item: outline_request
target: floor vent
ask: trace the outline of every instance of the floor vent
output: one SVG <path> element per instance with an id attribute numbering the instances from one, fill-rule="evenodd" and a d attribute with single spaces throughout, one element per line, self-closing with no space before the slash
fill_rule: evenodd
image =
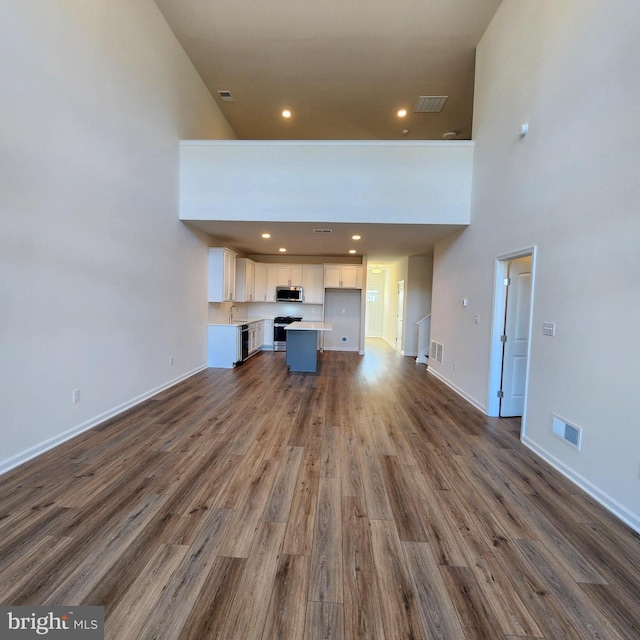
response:
<path id="1" fill-rule="evenodd" d="M 551 427 L 552 433 L 564 441 L 578 450 L 581 450 L 582 433 L 582 429 L 571 424 L 565 421 L 561 418 L 552 414 L 552 423 Z"/>
<path id="2" fill-rule="evenodd" d="M 328 229 L 324 228 L 322 229 L 313 229 L 313 233 L 322 235 L 323 234 L 328 234 L 332 233 L 332 229 Z"/>

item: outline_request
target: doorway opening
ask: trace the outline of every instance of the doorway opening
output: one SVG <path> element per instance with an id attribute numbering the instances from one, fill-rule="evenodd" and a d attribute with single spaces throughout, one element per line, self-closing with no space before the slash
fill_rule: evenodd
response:
<path id="1" fill-rule="evenodd" d="M 397 290 L 397 311 L 396 322 L 397 320 L 395 345 L 396 349 L 402 353 L 403 342 L 404 310 L 405 280 L 398 281 Z"/>
<path id="2" fill-rule="evenodd" d="M 500 256 L 496 259 L 490 371 L 489 380 L 488 415 L 492 416 L 509 417 L 522 416 L 521 427 L 521 437 L 524 435 L 530 358 L 532 317 L 535 274 L 535 247 Z"/>

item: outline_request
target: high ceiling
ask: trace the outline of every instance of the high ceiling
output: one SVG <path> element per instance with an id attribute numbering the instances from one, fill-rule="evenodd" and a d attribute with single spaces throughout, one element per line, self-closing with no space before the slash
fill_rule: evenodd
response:
<path id="1" fill-rule="evenodd" d="M 312 3 L 301 0 L 158 0 L 155 1 L 239 139 L 294 139 L 441 140 L 446 132 L 454 132 L 456 140 L 471 138 L 475 48 L 502 0 L 318 0 Z M 448 96 L 440 112 L 414 112 L 420 96 Z M 217 92 L 230 91 L 232 102 L 223 102 Z M 293 115 L 287 119 L 281 116 L 283 109 L 289 109 Z M 396 113 L 403 107 L 408 114 L 402 119 Z"/>

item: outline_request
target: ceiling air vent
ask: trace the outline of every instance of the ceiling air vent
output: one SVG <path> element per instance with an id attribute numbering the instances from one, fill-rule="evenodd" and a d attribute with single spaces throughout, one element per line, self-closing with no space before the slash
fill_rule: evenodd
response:
<path id="1" fill-rule="evenodd" d="M 328 229 L 324 228 L 326 229 L 313 229 L 313 233 L 322 235 L 324 234 L 328 234 L 332 233 L 332 229 Z"/>
<path id="2" fill-rule="evenodd" d="M 230 91 L 222 90 L 221 90 L 217 92 L 220 98 L 223 102 L 233 102 L 233 99 Z"/>
<path id="3" fill-rule="evenodd" d="M 435 113 L 441 111 L 448 97 L 449 96 L 420 96 L 417 101 L 414 110 L 415 113 Z"/>

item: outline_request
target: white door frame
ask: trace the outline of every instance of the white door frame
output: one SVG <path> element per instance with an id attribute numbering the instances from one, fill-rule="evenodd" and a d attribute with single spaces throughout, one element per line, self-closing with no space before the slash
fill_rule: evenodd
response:
<path id="1" fill-rule="evenodd" d="M 404 356 L 404 334 L 405 288 L 405 280 L 403 279 L 398 281 L 396 290 L 397 296 L 396 332 L 395 348 Z"/>
<path id="2" fill-rule="evenodd" d="M 503 280 L 507 277 L 507 270 L 509 261 L 531 255 L 531 302 L 529 322 L 524 408 L 521 425 L 521 440 L 524 436 L 527 411 L 530 359 L 531 353 L 531 338 L 535 291 L 536 257 L 537 247 L 533 246 L 495 257 L 495 269 L 491 339 L 489 377 L 487 407 L 487 416 L 499 417 L 500 403 L 498 392 L 501 386 L 503 345 L 500 339 L 503 333 L 506 305 L 506 291 Z"/>

